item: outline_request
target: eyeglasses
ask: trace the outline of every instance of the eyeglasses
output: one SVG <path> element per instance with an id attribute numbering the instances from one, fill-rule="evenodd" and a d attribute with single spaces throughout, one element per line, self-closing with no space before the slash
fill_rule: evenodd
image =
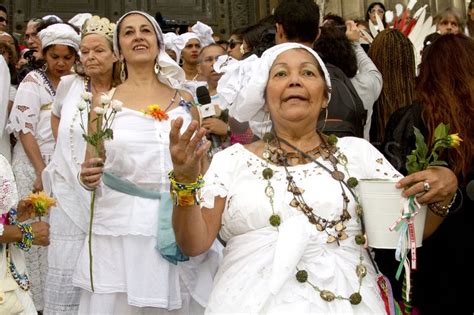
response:
<path id="1" fill-rule="evenodd" d="M 213 62 L 217 62 L 218 58 L 223 55 L 218 55 L 220 56 L 210 56 L 203 59 L 202 62 L 205 63 L 209 64 Z"/>
<path id="2" fill-rule="evenodd" d="M 0 17 L 0 23 L 4 22 L 7 23 L 8 23 L 8 20 L 6 18 L 2 17 Z"/>
<path id="3" fill-rule="evenodd" d="M 230 40 L 229 41 L 229 48 L 231 49 L 233 49 L 237 46 L 235 45 L 239 45 L 243 43 L 242 41 L 235 41 L 232 39 Z"/>

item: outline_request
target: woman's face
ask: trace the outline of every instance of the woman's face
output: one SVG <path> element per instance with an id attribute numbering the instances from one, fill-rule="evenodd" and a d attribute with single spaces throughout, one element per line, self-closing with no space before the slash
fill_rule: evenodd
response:
<path id="1" fill-rule="evenodd" d="M 383 17 L 385 12 L 383 8 L 379 5 L 375 5 L 369 12 L 369 17 L 373 24 L 377 24 L 376 16 L 378 15 L 383 22 Z"/>
<path id="2" fill-rule="evenodd" d="M 270 112 L 275 127 L 282 126 L 289 122 L 296 122 L 303 121 L 307 122 L 315 127 L 321 110 L 326 107 L 328 102 L 327 95 L 327 87 L 324 78 L 320 73 L 319 66 L 314 56 L 309 52 L 303 49 L 291 49 L 282 53 L 277 57 L 272 66 L 269 73 L 269 77 L 266 89 L 266 107 Z"/>
<path id="3" fill-rule="evenodd" d="M 76 59 L 73 49 L 66 45 L 56 44 L 58 45 L 53 45 L 48 48 L 44 57 L 47 64 L 47 72 L 54 77 L 58 78 L 71 73 L 71 69 Z"/>
<path id="4" fill-rule="evenodd" d="M 159 53 L 159 50 L 157 38 L 153 25 L 143 16 L 139 14 L 131 14 L 124 18 L 120 24 L 119 37 L 119 42 L 121 53 L 124 59 L 128 64 L 148 62 L 152 62 L 154 63 Z"/>
<path id="5" fill-rule="evenodd" d="M 208 82 L 212 81 L 215 85 L 222 75 L 222 73 L 218 73 L 214 70 L 213 66 L 216 61 L 218 57 L 226 54 L 224 49 L 220 46 L 214 46 L 205 48 L 201 54 L 199 66 L 199 72 L 206 80 Z"/>
<path id="6" fill-rule="evenodd" d="M 232 35 L 229 40 L 229 44 L 227 47 L 227 53 L 233 58 L 237 60 L 241 60 L 242 58 L 242 54 L 240 50 L 240 46 L 241 46 L 243 42 L 235 35 Z"/>
<path id="7" fill-rule="evenodd" d="M 183 49 L 181 53 L 181 57 L 184 63 L 190 64 L 197 65 L 200 51 L 201 49 L 201 44 L 199 40 L 194 38 L 189 40 L 188 41 Z"/>
<path id="8" fill-rule="evenodd" d="M 111 48 L 111 45 L 105 37 L 97 34 L 89 34 L 82 39 L 80 44 L 81 62 L 84 67 L 86 74 L 92 78 L 105 75 L 112 75 L 113 65 L 118 60 Z"/>

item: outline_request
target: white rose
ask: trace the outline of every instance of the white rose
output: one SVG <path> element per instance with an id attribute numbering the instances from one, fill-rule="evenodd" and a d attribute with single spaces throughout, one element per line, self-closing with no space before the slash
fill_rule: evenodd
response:
<path id="1" fill-rule="evenodd" d="M 85 100 L 80 101 L 78 104 L 77 102 L 77 107 L 79 111 L 82 111 L 87 108 L 87 105 Z"/>
<path id="2" fill-rule="evenodd" d="M 85 101 L 91 101 L 92 98 L 92 94 L 89 92 L 86 92 L 82 93 L 82 99 Z"/>
<path id="3" fill-rule="evenodd" d="M 111 101 L 111 105 L 113 110 L 117 112 L 120 112 L 121 111 L 123 106 L 123 102 L 119 100 L 115 99 Z"/>
<path id="4" fill-rule="evenodd" d="M 104 93 L 105 94 L 102 94 L 100 98 L 100 102 L 102 105 L 106 105 L 110 104 L 111 100 L 111 99 L 108 95 Z"/>
<path id="5" fill-rule="evenodd" d="M 102 115 L 105 113 L 105 109 L 101 107 L 96 107 L 95 106 L 94 111 L 97 113 L 95 114 Z"/>

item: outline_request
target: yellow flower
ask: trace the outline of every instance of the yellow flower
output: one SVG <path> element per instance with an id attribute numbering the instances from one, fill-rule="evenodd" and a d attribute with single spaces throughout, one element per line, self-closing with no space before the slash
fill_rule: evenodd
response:
<path id="1" fill-rule="evenodd" d="M 448 139 L 449 147 L 456 147 L 460 146 L 461 142 L 463 141 L 461 137 L 459 137 L 458 133 L 454 133 L 456 134 L 452 134 L 448 135 Z"/>
<path id="2" fill-rule="evenodd" d="M 149 115 L 154 118 L 160 121 L 165 120 L 166 120 L 169 118 L 167 114 L 163 111 L 159 105 L 154 104 L 152 105 L 147 106 L 147 107 L 148 110 L 144 113 L 147 115 Z"/>
<path id="3" fill-rule="evenodd" d="M 37 215 L 39 216 L 43 216 L 48 214 L 48 210 L 53 206 L 56 205 L 56 200 L 48 196 L 44 191 L 41 191 L 37 193 L 31 193 L 28 197 L 27 199 L 31 202 Z"/>

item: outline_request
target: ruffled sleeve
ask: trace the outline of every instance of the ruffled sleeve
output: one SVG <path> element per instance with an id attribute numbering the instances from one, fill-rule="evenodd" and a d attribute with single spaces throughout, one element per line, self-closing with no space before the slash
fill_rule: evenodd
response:
<path id="1" fill-rule="evenodd" d="M 215 197 L 221 197 L 225 198 L 228 194 L 231 184 L 232 178 L 232 174 L 235 168 L 235 163 L 232 162 L 237 156 L 238 152 L 236 149 L 237 144 L 236 144 L 214 155 L 210 166 L 204 177 L 205 185 L 202 190 L 202 206 L 210 209 L 214 208 L 214 203 Z"/>
<path id="2" fill-rule="evenodd" d="M 39 116 L 41 108 L 40 87 L 41 89 L 39 79 L 32 70 L 22 81 L 18 88 L 13 107 L 10 114 L 8 123 L 6 128 L 9 133 L 14 133 L 23 132 L 23 134 L 30 133 L 35 136 L 36 130 L 36 126 L 39 120 Z"/>

